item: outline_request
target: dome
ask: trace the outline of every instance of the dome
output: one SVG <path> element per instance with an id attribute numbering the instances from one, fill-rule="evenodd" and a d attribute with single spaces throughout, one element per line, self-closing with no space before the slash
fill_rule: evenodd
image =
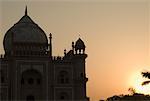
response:
<path id="1" fill-rule="evenodd" d="M 48 43 L 48 41 L 46 35 L 42 29 L 36 24 L 34 22 L 27 14 L 27 10 L 26 8 L 25 14 L 18 22 L 7 31 L 4 37 L 3 43 L 5 52 L 11 51 L 12 47 L 12 42 L 15 43 L 30 43 L 39 44 L 43 44 L 47 45 Z"/>
<path id="2" fill-rule="evenodd" d="M 85 45 L 83 41 L 79 38 L 76 42 L 75 45 L 75 50 L 81 49 L 85 49 Z"/>

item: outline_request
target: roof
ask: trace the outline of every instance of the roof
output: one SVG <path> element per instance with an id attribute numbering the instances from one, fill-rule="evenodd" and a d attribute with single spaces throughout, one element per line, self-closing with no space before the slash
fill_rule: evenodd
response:
<path id="1" fill-rule="evenodd" d="M 12 40 L 13 42 L 22 43 L 32 43 L 47 44 L 48 42 L 47 37 L 44 31 L 27 15 L 27 9 L 26 7 L 25 14 L 25 15 L 13 26 L 7 31 L 4 37 L 3 43 L 4 45 L 4 50 L 6 51 L 10 51 L 12 47 Z"/>

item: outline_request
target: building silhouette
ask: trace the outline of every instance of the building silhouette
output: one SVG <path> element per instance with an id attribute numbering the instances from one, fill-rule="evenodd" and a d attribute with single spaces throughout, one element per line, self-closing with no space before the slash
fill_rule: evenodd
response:
<path id="1" fill-rule="evenodd" d="M 76 42 L 72 42 L 72 49 L 67 52 L 64 50 L 64 57 L 58 57 L 52 56 L 52 34 L 49 35 L 49 42 L 46 35 L 42 29 L 28 16 L 27 12 L 27 8 L 26 6 L 25 14 L 18 22 L 7 31 L 4 37 L 3 43 L 5 54 L 0 56 L 0 84 L 1 89 L 0 90 L 0 97 L 1 101 L 8 100 L 13 101 L 11 100 L 15 100 L 22 101 L 20 100 L 29 101 L 38 101 L 42 100 L 47 101 L 89 101 L 89 99 L 86 95 L 86 82 L 89 80 L 86 78 L 85 65 L 85 60 L 87 56 L 85 53 L 85 45 L 83 41 L 79 38 Z"/>

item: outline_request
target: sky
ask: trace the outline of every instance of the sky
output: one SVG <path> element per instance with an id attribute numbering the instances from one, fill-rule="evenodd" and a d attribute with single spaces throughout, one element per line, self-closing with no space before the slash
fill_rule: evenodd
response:
<path id="1" fill-rule="evenodd" d="M 53 37 L 53 55 L 58 56 L 63 56 L 64 49 L 70 50 L 72 41 L 76 41 L 79 37 L 85 42 L 86 48 L 86 53 L 88 54 L 88 58 L 86 60 L 86 73 L 89 80 L 87 84 L 87 95 L 90 97 L 91 101 L 97 101 L 100 99 L 104 99 L 108 97 L 113 95 L 128 94 L 128 88 L 133 87 L 139 92 L 144 93 L 150 93 L 150 86 L 141 87 L 140 85 L 144 79 L 140 76 L 142 71 L 150 71 L 150 30 L 149 32 L 150 26 L 149 27 L 150 19 L 150 4 L 149 0 L 0 0 L 0 53 L 4 54 L 3 45 L 3 38 L 7 30 L 15 24 L 24 14 L 26 4 L 28 8 L 28 14 L 33 20 L 36 23 L 44 30 L 46 34 L 52 33 Z"/>

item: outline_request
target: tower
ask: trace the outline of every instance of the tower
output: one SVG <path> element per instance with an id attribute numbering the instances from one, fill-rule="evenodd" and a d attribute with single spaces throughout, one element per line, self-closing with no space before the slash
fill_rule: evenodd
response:
<path id="1" fill-rule="evenodd" d="M 49 35 L 49 43 L 45 32 L 28 16 L 27 7 L 26 8 L 25 13 L 23 17 L 7 31 L 4 37 L 3 43 L 5 52 L 5 54 L 0 56 L 0 79 L 1 91 L 0 89 L 1 100 L 16 100 L 35 101 L 39 100 L 54 101 L 68 101 L 66 100 L 73 101 L 78 100 L 87 101 L 89 100 L 86 94 L 86 84 L 87 80 L 85 70 L 85 60 L 87 56 L 85 53 L 85 44 L 80 38 L 76 41 L 75 46 L 72 42 L 72 50 L 64 52 L 66 53 L 62 57 L 56 56 L 52 56 L 52 34 Z"/>
<path id="2" fill-rule="evenodd" d="M 76 93 L 78 97 L 78 99 L 76 100 L 83 99 L 86 97 L 86 83 L 88 80 L 87 76 L 86 78 L 85 67 L 85 59 L 87 58 L 87 54 L 85 54 L 85 45 L 83 41 L 79 38 L 76 42 L 75 45 L 75 50 L 74 61 L 73 59 L 75 68 L 74 69 L 75 73 L 75 77 L 77 81 L 74 83 L 78 85 L 76 87 L 75 90 L 76 88 Z"/>

